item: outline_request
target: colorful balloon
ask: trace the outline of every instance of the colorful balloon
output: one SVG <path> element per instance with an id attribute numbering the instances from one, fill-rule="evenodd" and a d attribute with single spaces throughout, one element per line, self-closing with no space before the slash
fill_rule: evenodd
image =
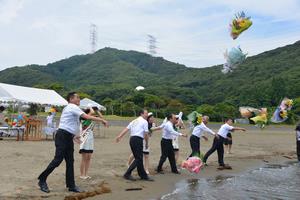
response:
<path id="1" fill-rule="evenodd" d="M 226 59 L 226 63 L 223 66 L 222 72 L 225 74 L 231 72 L 239 65 L 243 62 L 245 61 L 247 54 L 244 54 L 241 49 L 239 45 L 238 47 L 234 48 L 233 47 L 230 51 L 226 50 L 226 52 L 224 54 L 224 58 Z"/>
<path id="2" fill-rule="evenodd" d="M 285 97 L 281 102 L 281 103 L 276 109 L 271 119 L 272 122 L 275 123 L 280 123 L 286 121 L 288 118 L 288 111 L 292 108 L 293 104 L 293 100 Z"/>
<path id="3" fill-rule="evenodd" d="M 236 39 L 240 34 L 246 30 L 252 25 L 252 21 L 249 19 L 252 17 L 246 17 L 245 13 L 243 11 L 239 13 L 238 12 L 235 16 L 235 19 L 233 19 L 231 25 L 230 23 L 231 37 L 234 39 Z"/>

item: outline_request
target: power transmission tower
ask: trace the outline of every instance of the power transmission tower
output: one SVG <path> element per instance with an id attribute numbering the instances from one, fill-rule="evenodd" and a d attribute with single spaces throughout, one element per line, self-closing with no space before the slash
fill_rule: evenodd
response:
<path id="1" fill-rule="evenodd" d="M 97 47 L 97 26 L 95 24 L 91 24 L 90 27 L 90 41 L 91 49 L 91 53 L 94 53 L 96 51 Z"/>
<path id="2" fill-rule="evenodd" d="M 154 57 L 157 53 L 156 48 L 157 50 L 156 42 L 157 44 L 157 41 L 155 37 L 149 34 L 147 35 L 148 37 L 148 43 L 149 43 L 148 45 L 149 53 L 152 57 L 152 68 L 154 65 L 154 59 L 155 59 Z"/>
<path id="3" fill-rule="evenodd" d="M 150 55 L 155 56 L 157 53 L 156 49 L 157 49 L 156 43 L 157 41 L 155 37 L 149 34 L 147 35 L 148 37 L 148 41 L 149 45 L 148 47 Z"/>

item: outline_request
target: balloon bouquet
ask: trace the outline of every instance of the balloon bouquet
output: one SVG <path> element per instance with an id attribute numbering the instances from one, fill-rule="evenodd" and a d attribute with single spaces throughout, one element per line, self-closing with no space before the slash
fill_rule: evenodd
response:
<path id="1" fill-rule="evenodd" d="M 246 17 L 245 13 L 243 11 L 241 12 L 240 12 L 235 15 L 235 19 L 233 19 L 231 24 L 230 25 L 231 32 L 231 36 L 234 40 L 237 39 L 240 34 L 249 28 L 252 24 L 251 17 Z"/>
<path id="2" fill-rule="evenodd" d="M 275 123 L 280 123 L 286 121 L 288 118 L 288 111 L 291 110 L 291 109 L 293 105 L 293 100 L 285 97 L 281 102 L 281 103 L 276 109 L 271 119 L 272 122 Z"/>
<path id="3" fill-rule="evenodd" d="M 230 51 L 226 50 L 226 53 L 225 51 L 224 56 L 226 60 L 226 62 L 223 66 L 222 72 L 225 74 L 229 72 L 231 72 L 240 64 L 245 61 L 247 54 L 244 54 L 239 45 L 238 47 L 234 48 L 233 47 Z"/>
<path id="4" fill-rule="evenodd" d="M 243 62 L 245 61 L 246 57 L 247 54 L 244 54 L 239 46 L 235 48 L 233 48 L 228 52 L 227 50 L 224 54 L 224 56 L 226 60 L 226 62 L 223 66 L 222 73 L 226 74 L 230 72 L 233 72 L 233 68 L 234 69 Z M 247 17 L 245 13 L 243 11 L 236 14 L 235 17 L 230 24 L 230 34 L 233 40 L 237 39 L 240 34 L 248 29 L 252 24 L 251 17 Z"/>
<path id="5" fill-rule="evenodd" d="M 239 109 L 240 113 L 243 118 L 247 118 L 248 119 L 250 123 L 254 124 L 258 127 L 262 129 L 267 125 L 268 121 L 268 117 L 267 108 L 260 108 L 260 109 L 249 107 L 240 107 Z"/>

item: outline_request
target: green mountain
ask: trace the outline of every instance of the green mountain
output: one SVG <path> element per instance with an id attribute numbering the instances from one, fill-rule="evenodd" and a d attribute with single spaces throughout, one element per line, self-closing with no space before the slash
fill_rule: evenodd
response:
<path id="1" fill-rule="evenodd" d="M 125 102 L 135 111 L 135 106 L 141 107 L 153 105 L 157 108 L 161 107 L 168 108 L 184 106 L 190 109 L 205 104 L 227 103 L 237 106 L 241 105 L 260 106 L 276 106 L 282 97 L 287 96 L 291 98 L 300 97 L 300 41 L 296 43 L 265 52 L 249 58 L 232 73 L 225 75 L 221 73 L 222 65 L 204 68 L 189 68 L 183 65 L 171 62 L 159 57 L 153 57 L 144 53 L 133 51 L 126 51 L 110 48 L 101 49 L 93 54 L 79 55 L 43 66 L 37 65 L 30 65 L 22 67 L 14 67 L 6 69 L 0 72 L 0 78 L 1 82 L 13 84 L 46 88 L 54 88 L 63 95 L 72 90 L 79 91 L 101 102 L 106 99 L 106 103 L 119 102 L 119 110 Z M 145 86 L 145 91 L 137 92 L 133 89 L 139 85 Z"/>

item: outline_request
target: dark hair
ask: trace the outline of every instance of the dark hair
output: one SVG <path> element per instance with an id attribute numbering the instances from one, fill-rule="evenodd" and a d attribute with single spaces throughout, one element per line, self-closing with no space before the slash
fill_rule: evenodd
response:
<path id="1" fill-rule="evenodd" d="M 147 110 L 145 109 L 141 109 L 143 110 L 139 110 L 138 114 L 140 115 L 145 114 L 143 113 Z"/>
<path id="2" fill-rule="evenodd" d="M 227 122 L 230 120 L 234 121 L 233 120 L 232 118 L 225 118 L 224 122 L 226 123 Z"/>
<path id="3" fill-rule="evenodd" d="M 168 113 L 166 116 L 167 120 L 170 120 L 172 118 L 173 114 L 174 113 Z"/>
<path id="4" fill-rule="evenodd" d="M 300 131 L 300 124 L 298 124 L 295 130 L 298 131 Z"/>
<path id="5" fill-rule="evenodd" d="M 90 108 L 85 109 L 84 110 L 83 109 L 84 113 L 89 114 L 91 112 Z M 80 121 L 82 121 L 86 119 L 80 116 Z"/>
<path id="6" fill-rule="evenodd" d="M 67 101 L 70 102 L 71 99 L 75 96 L 76 92 L 72 92 L 68 93 L 67 97 Z"/>
<path id="7" fill-rule="evenodd" d="M 95 111 L 99 111 L 98 107 L 97 108 L 96 106 L 91 108 Z"/>
<path id="8" fill-rule="evenodd" d="M 48 112 L 48 115 L 52 115 L 52 113 L 50 112 Z"/>
<path id="9" fill-rule="evenodd" d="M 83 110 L 86 114 L 89 114 L 91 111 L 91 109 L 89 108 L 87 108 Z"/>
<path id="10" fill-rule="evenodd" d="M 2 112 L 6 109 L 5 108 L 4 106 L 0 106 L 0 112 Z"/>

